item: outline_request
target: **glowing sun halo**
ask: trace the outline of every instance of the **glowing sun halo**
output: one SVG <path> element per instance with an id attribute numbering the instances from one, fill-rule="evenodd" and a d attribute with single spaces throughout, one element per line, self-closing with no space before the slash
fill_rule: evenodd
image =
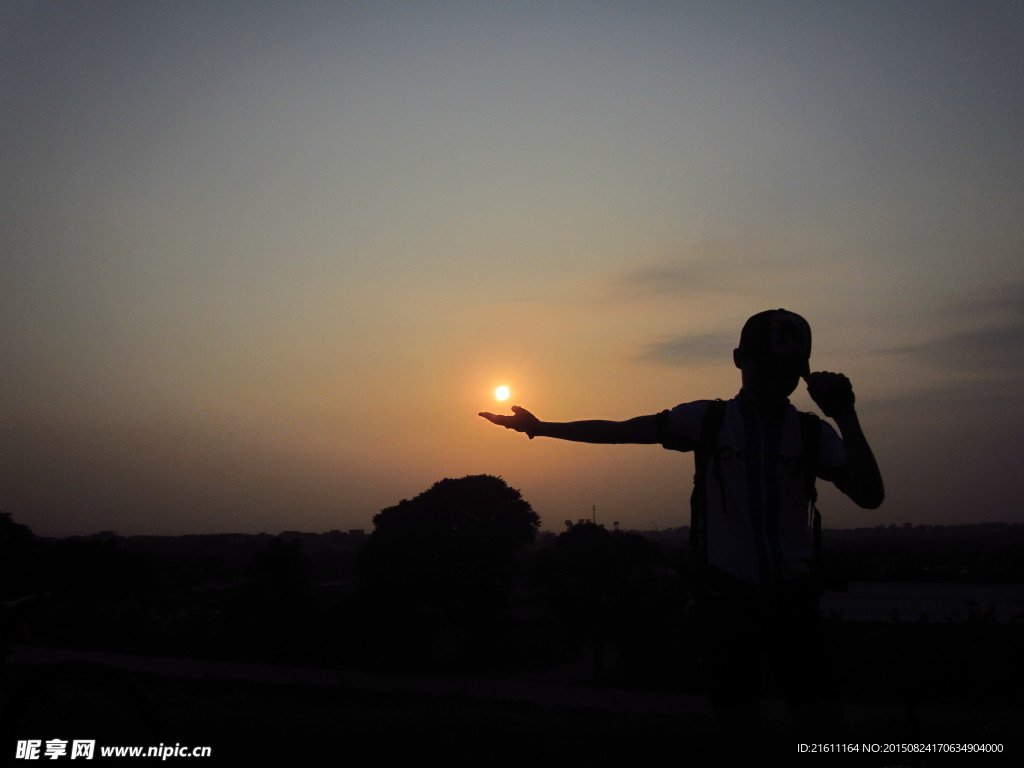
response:
<path id="1" fill-rule="evenodd" d="M 494 394 L 496 399 L 502 401 L 507 400 L 510 396 L 510 390 L 508 386 L 501 385 L 495 389 Z"/>

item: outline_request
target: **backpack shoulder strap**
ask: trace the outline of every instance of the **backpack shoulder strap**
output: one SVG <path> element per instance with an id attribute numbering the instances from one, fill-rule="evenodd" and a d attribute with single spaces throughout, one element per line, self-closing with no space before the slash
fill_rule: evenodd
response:
<path id="1" fill-rule="evenodd" d="M 817 507 L 816 470 L 821 441 L 821 421 L 816 414 L 808 412 L 799 412 L 801 435 L 801 448 L 800 457 L 797 463 L 798 471 L 802 473 L 805 481 L 808 500 L 808 524 L 812 531 L 813 545 L 812 572 L 818 571 L 821 557 L 821 516 Z"/>
<path id="2" fill-rule="evenodd" d="M 723 479 L 718 464 L 718 446 L 719 434 L 725 418 L 727 403 L 719 398 L 708 403 L 708 408 L 702 420 L 699 443 L 694 449 L 695 459 L 695 473 L 690 501 L 691 509 L 689 544 L 693 561 L 695 576 L 698 581 L 702 579 L 707 561 L 707 484 L 709 466 L 712 474 L 719 482 L 722 493 L 723 505 L 725 499 Z"/>

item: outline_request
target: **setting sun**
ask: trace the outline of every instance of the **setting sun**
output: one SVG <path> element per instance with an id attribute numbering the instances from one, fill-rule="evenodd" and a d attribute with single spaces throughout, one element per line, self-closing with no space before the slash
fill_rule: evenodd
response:
<path id="1" fill-rule="evenodd" d="M 507 400 L 510 396 L 510 391 L 509 387 L 503 385 L 496 388 L 494 392 L 495 398 L 502 401 Z"/>

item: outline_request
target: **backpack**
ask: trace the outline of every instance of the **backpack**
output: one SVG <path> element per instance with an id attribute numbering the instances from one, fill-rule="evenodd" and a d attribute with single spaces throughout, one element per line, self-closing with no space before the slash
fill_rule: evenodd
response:
<path id="1" fill-rule="evenodd" d="M 719 399 L 710 402 L 701 425 L 699 444 L 694 448 L 695 460 L 695 472 L 691 500 L 691 518 L 689 536 L 690 575 L 695 597 L 706 594 L 708 573 L 707 554 L 707 494 L 708 466 L 711 465 L 711 474 L 719 484 L 720 497 L 724 506 L 727 498 L 723 478 L 720 471 L 718 446 L 719 434 L 725 418 L 727 402 Z M 817 498 L 815 466 L 821 443 L 821 428 L 819 416 L 808 412 L 798 412 L 801 432 L 801 451 L 793 471 L 804 474 L 808 501 L 808 519 L 812 532 L 813 552 L 810 564 L 811 577 L 819 576 L 821 555 L 821 516 L 816 504 Z"/>

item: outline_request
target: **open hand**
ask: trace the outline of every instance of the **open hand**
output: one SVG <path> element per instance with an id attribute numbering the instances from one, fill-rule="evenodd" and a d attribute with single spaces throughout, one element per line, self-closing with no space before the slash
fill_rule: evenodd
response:
<path id="1" fill-rule="evenodd" d="M 854 411 L 855 397 L 850 380 L 842 373 L 824 372 L 813 372 L 804 378 L 808 389 L 808 393 L 826 416 L 833 417 L 847 415 Z"/>
<path id="2" fill-rule="evenodd" d="M 524 408 L 517 406 L 512 406 L 513 415 L 500 415 L 487 412 L 479 412 L 480 416 L 497 425 L 520 432 L 526 433 L 532 440 L 540 422 L 534 415 Z"/>

